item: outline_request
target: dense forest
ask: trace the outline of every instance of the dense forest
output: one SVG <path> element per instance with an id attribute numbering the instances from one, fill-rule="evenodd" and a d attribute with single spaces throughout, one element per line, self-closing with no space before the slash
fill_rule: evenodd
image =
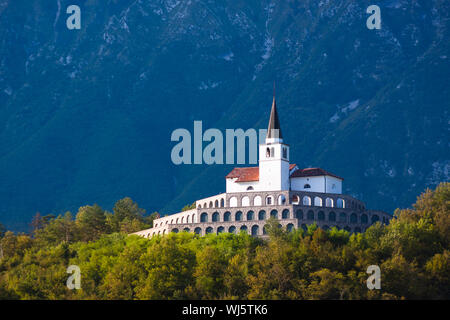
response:
<path id="1" fill-rule="evenodd" d="M 353 234 L 335 228 L 325 231 L 311 224 L 306 231 L 301 229 L 288 232 L 279 228 L 276 220 L 268 220 L 269 239 L 254 238 L 244 233 L 200 236 L 186 232 L 147 239 L 127 234 L 150 226 L 157 213 L 149 215 L 129 198 L 118 200 L 111 214 L 97 205 L 81 207 L 74 218 L 70 212 L 57 216 L 36 214 L 31 224 L 31 234 L 15 234 L 0 227 L 0 299 L 450 299 L 450 183 L 442 183 L 434 190 L 425 191 L 410 209 L 397 209 L 389 226 L 374 224 L 363 233 Z M 369 265 L 378 265 L 381 270 L 381 290 L 368 290 L 366 284 L 368 276 L 366 270 Z M 69 265 L 79 265 L 81 272 L 81 289 L 69 290 L 65 284 L 69 275 L 66 271 Z"/>

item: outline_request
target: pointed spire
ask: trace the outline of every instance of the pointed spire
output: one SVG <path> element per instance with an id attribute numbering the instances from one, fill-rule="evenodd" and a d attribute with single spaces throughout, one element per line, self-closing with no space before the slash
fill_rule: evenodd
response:
<path id="1" fill-rule="evenodd" d="M 274 85 L 274 93 L 272 106 L 271 113 L 269 121 L 268 129 L 266 139 L 275 138 L 282 139 L 282 135 L 281 130 L 279 119 L 276 106 L 275 91 L 275 82 Z"/>

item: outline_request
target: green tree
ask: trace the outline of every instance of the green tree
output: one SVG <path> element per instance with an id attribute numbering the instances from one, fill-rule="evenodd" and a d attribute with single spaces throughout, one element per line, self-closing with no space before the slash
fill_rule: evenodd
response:
<path id="1" fill-rule="evenodd" d="M 139 208 L 138 204 L 128 197 L 116 201 L 113 210 L 113 214 L 111 218 L 111 230 L 114 232 L 121 232 L 130 233 L 144 229 L 146 226 L 144 222 L 145 209 Z"/>
<path id="2" fill-rule="evenodd" d="M 88 206 L 80 207 L 76 217 L 76 224 L 80 234 L 80 238 L 84 241 L 89 241 L 97 239 L 104 233 L 106 233 L 108 230 L 106 222 L 106 218 L 104 210 L 96 204 L 92 206 Z"/>

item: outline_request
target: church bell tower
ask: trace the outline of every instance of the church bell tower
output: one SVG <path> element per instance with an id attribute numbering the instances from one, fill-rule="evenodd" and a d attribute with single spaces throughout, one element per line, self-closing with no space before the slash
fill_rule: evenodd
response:
<path id="1" fill-rule="evenodd" d="M 262 190 L 273 191 L 290 190 L 289 169 L 289 146 L 283 143 L 283 139 L 278 115 L 277 111 L 275 95 L 274 95 L 266 139 L 265 138 L 265 143 L 259 145 L 259 183 Z"/>

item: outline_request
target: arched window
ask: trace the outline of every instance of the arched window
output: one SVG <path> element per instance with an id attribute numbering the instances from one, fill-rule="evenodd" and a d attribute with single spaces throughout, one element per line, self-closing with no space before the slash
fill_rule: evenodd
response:
<path id="1" fill-rule="evenodd" d="M 259 232 L 259 227 L 258 225 L 254 225 L 253 227 L 252 225 L 251 231 L 251 235 L 253 236 L 257 236 Z"/>
<path id="2" fill-rule="evenodd" d="M 214 202 L 210 201 L 209 206 L 209 208 L 212 208 L 213 207 L 213 203 Z"/>
<path id="3" fill-rule="evenodd" d="M 266 149 L 266 158 L 269 158 L 270 156 L 270 149 L 268 146 Z"/>
<path id="4" fill-rule="evenodd" d="M 263 235 L 266 235 L 267 233 L 267 225 L 264 225 L 263 230 Z"/>
<path id="5" fill-rule="evenodd" d="M 187 227 L 182 230 L 185 232 L 190 232 L 190 229 Z"/>
<path id="6" fill-rule="evenodd" d="M 326 207 L 331 207 L 335 206 L 333 204 L 333 199 L 329 198 L 326 198 L 325 203 Z"/>
<path id="7" fill-rule="evenodd" d="M 197 234 L 201 234 L 201 228 L 200 227 L 196 227 L 194 230 L 194 233 Z"/>
<path id="8" fill-rule="evenodd" d="M 272 205 L 273 203 L 273 197 L 271 196 L 267 196 L 266 199 L 266 205 Z"/>
<path id="9" fill-rule="evenodd" d="M 236 227 L 234 226 L 230 226 L 228 230 L 229 233 L 235 233 L 236 231 Z"/>
<path id="10" fill-rule="evenodd" d="M 240 227 L 240 232 L 245 232 L 246 234 L 248 229 L 247 226 L 243 225 Z"/>
<path id="11" fill-rule="evenodd" d="M 345 203 L 343 199 L 339 198 L 338 198 L 336 202 L 337 209 L 338 208 L 343 208 L 345 207 Z"/>
<path id="12" fill-rule="evenodd" d="M 208 222 L 208 214 L 204 212 L 204 213 L 201 214 L 200 218 L 200 222 Z"/>
<path id="13" fill-rule="evenodd" d="M 182 217 L 181 220 L 182 225 L 185 221 L 185 217 Z"/>
<path id="14" fill-rule="evenodd" d="M 249 186 L 248 188 L 247 186 L 247 191 L 251 191 L 255 189 L 251 186 Z"/>
<path id="15" fill-rule="evenodd" d="M 220 207 L 224 207 L 224 200 L 223 197 L 220 201 Z"/>
<path id="16" fill-rule="evenodd" d="M 198 207 L 198 209 L 202 208 L 201 204 L 199 204 Z"/>
<path id="17" fill-rule="evenodd" d="M 272 146 L 271 151 L 271 157 L 274 157 L 275 151 L 274 153 L 274 149 Z"/>
<path id="18" fill-rule="evenodd" d="M 289 211 L 288 209 L 284 209 L 282 212 L 282 219 L 289 219 Z"/>
<path id="19" fill-rule="evenodd" d="M 345 222 L 347 221 L 347 217 L 346 213 L 342 212 L 340 213 L 339 214 L 339 222 Z"/>
<path id="20" fill-rule="evenodd" d="M 357 217 L 356 213 L 352 213 L 350 216 L 350 222 L 353 223 L 357 223 Z"/>
<path id="21" fill-rule="evenodd" d="M 332 222 L 336 221 L 336 214 L 334 212 L 330 212 L 328 216 L 328 221 L 334 221 Z"/>
<path id="22" fill-rule="evenodd" d="M 291 223 L 289 223 L 286 228 L 288 232 L 292 232 L 294 228 L 294 225 Z"/>
<path id="23" fill-rule="evenodd" d="M 314 220 L 314 212 L 311 210 L 310 209 L 307 213 L 307 219 L 310 220 Z"/>
<path id="24" fill-rule="evenodd" d="M 285 205 L 286 203 L 286 197 L 283 195 L 279 195 L 278 200 L 278 205 Z"/>
<path id="25" fill-rule="evenodd" d="M 255 196 L 253 200 L 254 205 L 257 206 L 261 206 L 262 204 L 262 198 L 259 196 Z"/>
<path id="26" fill-rule="evenodd" d="M 235 221 L 242 221 L 242 213 L 243 212 L 239 211 L 237 213 L 236 211 L 235 217 Z"/>
<path id="27" fill-rule="evenodd" d="M 297 205 L 300 203 L 300 199 L 298 195 L 293 195 L 292 200 L 292 204 Z"/>
<path id="28" fill-rule="evenodd" d="M 219 226 L 217 230 L 217 234 L 223 233 L 225 229 L 223 226 Z"/>
<path id="29" fill-rule="evenodd" d="M 231 197 L 230 200 L 230 207 L 237 207 L 237 198 L 235 197 Z"/>
<path id="30" fill-rule="evenodd" d="M 254 212 L 250 210 L 250 211 L 247 212 L 247 220 L 250 221 L 254 219 Z"/>
<path id="31" fill-rule="evenodd" d="M 171 232 L 176 233 L 178 233 L 180 231 L 176 228 L 174 228 L 174 230 L 173 228 Z"/>
<path id="32" fill-rule="evenodd" d="M 322 198 L 316 196 L 314 199 L 314 206 L 322 206 Z"/>
<path id="33" fill-rule="evenodd" d="M 272 211 L 271 209 L 270 216 L 276 219 L 278 218 L 278 211 L 274 209 Z"/>
<path id="34" fill-rule="evenodd" d="M 325 219 L 325 213 L 323 211 L 319 211 L 318 214 L 318 220 L 320 221 L 324 221 Z"/>
<path id="35" fill-rule="evenodd" d="M 282 151 L 283 149 L 282 153 L 283 151 L 283 158 L 285 159 L 289 158 L 287 156 L 287 148 L 285 147 L 283 147 Z"/>
<path id="36" fill-rule="evenodd" d="M 228 211 L 224 213 L 224 221 L 230 221 L 231 219 L 231 213 Z"/>
<path id="37" fill-rule="evenodd" d="M 209 234 L 213 232 L 213 228 L 211 227 L 207 227 L 205 232 L 207 233 L 205 234 Z"/>
<path id="38" fill-rule="evenodd" d="M 248 196 L 244 196 L 242 199 L 242 205 L 243 207 L 248 206 L 250 205 L 250 201 Z"/>
<path id="39" fill-rule="evenodd" d="M 299 209 L 299 210 L 296 211 L 296 218 L 299 220 L 303 220 L 303 211 Z"/>
<path id="40" fill-rule="evenodd" d="M 197 219 L 195 219 L 195 214 L 192 215 L 192 221 L 191 219 L 192 223 L 198 222 L 197 221 Z"/>
<path id="41" fill-rule="evenodd" d="M 219 220 L 219 214 L 218 212 L 214 212 L 212 216 L 212 221 L 214 222 L 218 222 Z"/>
<path id="42" fill-rule="evenodd" d="M 311 206 L 311 198 L 309 196 L 305 196 L 304 195 L 303 200 L 302 202 L 304 206 Z"/>
<path id="43" fill-rule="evenodd" d="M 311 188 L 310 184 L 305 184 L 304 187 L 304 189 L 310 189 Z"/>
<path id="44" fill-rule="evenodd" d="M 258 216 L 258 220 L 265 220 L 266 212 L 264 210 L 260 210 L 262 211 L 259 211 Z"/>
<path id="45" fill-rule="evenodd" d="M 361 223 L 363 224 L 367 224 L 368 222 L 368 216 L 366 214 L 362 214 L 361 217 Z"/>
<path id="46" fill-rule="evenodd" d="M 214 205 L 216 209 L 219 205 L 219 201 L 217 200 L 215 200 L 215 204 Z"/>

